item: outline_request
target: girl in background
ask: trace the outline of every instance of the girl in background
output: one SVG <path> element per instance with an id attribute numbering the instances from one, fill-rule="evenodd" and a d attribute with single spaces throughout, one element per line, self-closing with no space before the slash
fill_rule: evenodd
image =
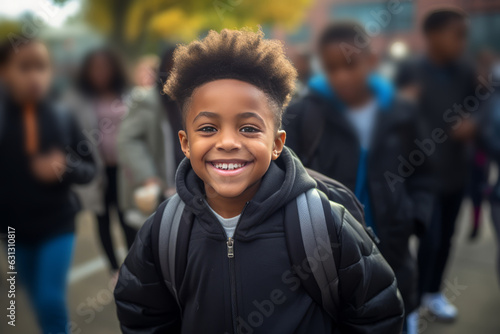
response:
<path id="1" fill-rule="evenodd" d="M 123 215 L 118 206 L 117 167 L 117 136 L 120 124 L 126 113 L 126 107 L 123 100 L 123 95 L 127 87 L 127 79 L 121 60 L 111 49 L 102 48 L 91 52 L 84 58 L 77 83 L 79 102 L 75 104 L 79 109 L 78 113 L 81 120 L 85 125 L 86 133 L 95 146 L 95 155 L 99 167 L 99 174 L 93 185 L 79 190 L 80 197 L 85 204 L 86 208 L 95 212 L 97 217 L 100 240 L 109 262 L 112 276 L 116 279 L 119 266 L 112 240 L 110 225 L 113 208 L 116 212 L 119 222 L 125 236 L 127 246 L 130 247 L 135 238 L 136 230 L 125 223 Z"/>

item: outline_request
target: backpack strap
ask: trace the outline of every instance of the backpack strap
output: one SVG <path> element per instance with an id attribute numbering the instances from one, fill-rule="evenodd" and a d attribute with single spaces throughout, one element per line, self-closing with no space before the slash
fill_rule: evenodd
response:
<path id="1" fill-rule="evenodd" d="M 286 207 L 285 231 L 290 258 L 293 265 L 302 268 L 306 263 L 310 268 L 303 268 L 305 272 L 312 273 L 312 275 L 299 275 L 302 285 L 314 301 L 320 305 L 337 322 L 339 306 L 338 277 L 336 264 L 338 260 L 338 252 L 333 252 L 338 244 L 337 233 L 330 214 L 326 214 L 331 210 L 330 205 L 323 204 L 323 201 L 330 201 L 314 187 L 307 192 L 300 195 Z"/>
<path id="2" fill-rule="evenodd" d="M 183 259 L 185 259 L 185 252 L 179 252 L 179 249 L 188 249 L 189 233 L 185 233 L 186 229 L 190 229 L 190 224 L 181 224 L 181 222 L 185 206 L 184 202 L 180 198 L 176 193 L 164 204 L 159 207 L 154 216 L 152 237 L 157 239 L 153 241 L 153 253 L 155 257 L 156 267 L 161 269 L 159 273 L 167 287 L 174 297 L 182 314 L 182 307 L 179 299 L 178 292 L 179 280 L 183 275 L 185 267 L 179 267 L 185 262 L 178 259 L 184 255 Z M 181 239 L 180 235 L 184 236 Z"/>

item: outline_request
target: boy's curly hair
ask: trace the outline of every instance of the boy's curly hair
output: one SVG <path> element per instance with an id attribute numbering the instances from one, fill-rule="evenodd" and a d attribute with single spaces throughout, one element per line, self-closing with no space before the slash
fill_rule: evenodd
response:
<path id="1" fill-rule="evenodd" d="M 179 103 L 185 119 L 186 107 L 195 89 L 208 82 L 221 79 L 237 79 L 251 84 L 262 90 L 268 97 L 274 107 L 275 123 L 278 129 L 281 125 L 281 120 L 284 109 L 289 101 L 294 88 L 297 72 L 285 55 L 282 43 L 277 40 L 266 40 L 262 31 L 254 32 L 246 30 L 233 30 L 225 29 L 218 33 L 212 29 L 204 39 L 194 41 L 186 45 L 179 45 L 174 54 L 174 64 L 170 75 L 164 86 L 164 92 Z"/>

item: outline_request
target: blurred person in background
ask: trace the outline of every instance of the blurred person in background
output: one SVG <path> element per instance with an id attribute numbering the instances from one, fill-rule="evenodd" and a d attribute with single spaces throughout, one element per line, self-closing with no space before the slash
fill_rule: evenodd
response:
<path id="1" fill-rule="evenodd" d="M 112 50 L 105 48 L 101 48 L 88 53 L 84 59 L 78 75 L 76 92 L 70 93 L 65 100 L 71 105 L 81 122 L 86 136 L 93 145 L 93 151 L 98 168 L 98 174 L 94 182 L 88 186 L 76 189 L 85 208 L 96 213 L 100 240 L 109 262 L 112 277 L 116 279 L 119 266 L 111 233 L 111 220 L 113 209 L 116 210 L 119 223 L 124 234 L 127 247 L 130 247 L 134 240 L 137 230 L 126 224 L 123 214 L 118 205 L 118 157 L 117 138 L 120 125 L 126 114 L 126 106 L 123 99 L 127 86 L 126 74 L 119 56 Z"/>
<path id="2" fill-rule="evenodd" d="M 122 122 L 118 137 L 120 168 L 120 204 L 128 224 L 139 227 L 156 208 L 161 201 L 175 192 L 174 176 L 178 163 L 175 158 L 175 148 L 179 147 L 176 128 L 171 121 L 171 115 L 177 121 L 176 115 L 181 113 L 176 103 L 161 91 L 163 85 L 167 78 L 172 66 L 173 48 L 164 53 L 161 63 L 161 68 L 150 69 L 141 75 L 136 77 L 137 81 L 129 105 L 128 113 Z M 145 81 L 150 82 L 149 86 L 142 85 Z"/>
<path id="3" fill-rule="evenodd" d="M 181 149 L 180 145 L 177 145 L 179 139 L 178 134 L 179 131 L 183 130 L 183 124 L 181 111 L 176 102 L 171 99 L 168 95 L 163 92 L 163 87 L 169 76 L 173 65 L 173 55 L 175 48 L 171 47 L 164 52 L 159 68 L 157 84 L 157 88 L 160 95 L 160 99 L 163 106 L 163 110 L 167 113 L 167 117 L 171 130 L 172 141 L 174 144 L 174 150 L 175 166 L 178 166 L 184 158 L 184 154 Z"/>
<path id="4" fill-rule="evenodd" d="M 95 174 L 96 168 L 84 136 L 72 114 L 55 105 L 47 96 L 52 80 L 52 65 L 47 47 L 39 41 L 25 40 L 18 45 L 9 45 L 1 64 L 1 76 L 4 83 L 6 96 L 0 101 L 0 192 L 1 231 L 7 231 L 8 225 L 16 230 L 16 268 L 21 282 L 26 288 L 40 326 L 43 333 L 67 333 L 69 324 L 66 302 L 67 277 L 71 264 L 75 235 L 75 215 L 79 208 L 78 200 L 71 190 L 71 185 L 89 183 Z"/>
<path id="5" fill-rule="evenodd" d="M 498 170 L 500 166 L 500 92 L 496 89 L 485 102 L 481 109 L 478 128 L 479 146 L 487 155 L 487 159 L 496 165 Z M 497 241 L 497 271 L 500 284 L 500 176 L 497 172 L 497 179 L 489 194 L 491 216 Z M 500 71 L 497 73 L 491 71 L 487 74 L 493 76 L 493 81 L 500 82 Z M 492 66 L 495 63 L 493 58 L 491 62 Z"/>
<path id="6" fill-rule="evenodd" d="M 409 250 L 409 237 L 416 231 L 422 231 L 430 218 L 426 215 L 432 204 L 432 196 L 428 178 L 422 169 L 403 180 L 398 173 L 399 155 L 407 158 L 414 147 L 413 141 L 417 134 L 415 106 L 396 96 L 391 84 L 373 72 L 378 62 L 370 47 L 358 48 L 354 42 L 363 28 L 356 22 L 346 21 L 332 24 L 323 31 L 319 39 L 318 51 L 324 74 L 315 76 L 309 81 L 309 94 L 294 105 L 290 106 L 285 117 L 290 122 L 286 130 L 288 135 L 287 145 L 293 149 L 307 166 L 341 182 L 353 191 L 364 207 L 366 223 L 380 239 L 379 249 L 396 274 L 399 289 L 403 297 L 407 318 L 405 333 L 416 333 L 418 324 L 416 309 L 418 305 L 417 292 L 417 265 Z M 346 45 L 357 50 L 348 55 Z"/>
<path id="7" fill-rule="evenodd" d="M 475 141 L 470 170 L 469 183 L 467 189 L 468 195 L 471 199 L 473 206 L 473 217 L 471 229 L 468 237 L 472 240 L 476 239 L 479 232 L 481 213 L 481 205 L 488 191 L 489 161 L 488 163 L 487 154 L 481 144 Z M 477 72 L 478 76 L 487 79 L 491 74 L 495 59 L 494 55 L 491 51 L 484 49 L 479 52 L 477 56 Z M 480 137 L 476 139 L 480 141 Z"/>
<path id="8" fill-rule="evenodd" d="M 474 125 L 466 98 L 475 95 L 476 79 L 474 67 L 462 59 L 467 42 L 468 20 L 466 13 L 458 9 L 439 9 L 428 13 L 423 22 L 422 28 L 426 45 L 425 54 L 402 65 L 395 79 L 400 89 L 405 90 L 412 86 L 417 87 L 415 99 L 418 101 L 419 117 L 424 123 L 425 131 L 422 147 L 432 165 L 434 192 L 436 196 L 430 228 L 420 240 L 419 253 L 419 286 L 423 307 L 440 320 L 451 321 L 457 317 L 457 309 L 441 291 L 443 276 L 450 252 L 456 221 L 465 191 L 469 162 L 467 148 L 474 133 Z M 437 130 L 441 134 L 438 141 L 432 141 Z"/>
<path id="9" fill-rule="evenodd" d="M 293 64 L 297 71 L 298 76 L 296 81 L 294 93 L 293 92 L 291 103 L 293 103 L 307 95 L 308 91 L 308 87 L 307 85 L 312 73 L 311 62 L 311 56 L 306 49 L 299 48 L 296 52 L 291 55 L 291 60 Z"/>

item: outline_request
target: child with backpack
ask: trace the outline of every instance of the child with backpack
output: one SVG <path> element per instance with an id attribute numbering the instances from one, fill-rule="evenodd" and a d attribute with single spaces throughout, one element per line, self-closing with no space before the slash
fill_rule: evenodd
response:
<path id="1" fill-rule="evenodd" d="M 343 183 L 354 193 L 364 207 L 366 224 L 373 229 L 380 240 L 379 249 L 394 271 L 398 280 L 398 287 L 403 297 L 406 314 L 410 315 L 408 333 L 416 333 L 418 325 L 416 309 L 418 305 L 417 288 L 417 265 L 409 250 L 409 238 L 412 233 L 422 233 L 431 216 L 426 215 L 431 211 L 432 197 L 428 168 L 423 158 L 414 154 L 423 155 L 413 141 L 420 139 L 416 112 L 412 104 L 396 95 L 391 84 L 375 73 L 376 58 L 369 46 L 363 46 L 356 43 L 363 29 L 356 21 L 338 21 L 325 28 L 318 40 L 318 55 L 323 68 L 323 74 L 319 74 L 309 80 L 309 94 L 288 108 L 285 118 L 287 122 L 288 144 L 297 154 L 305 165 Z M 418 167 L 411 166 L 409 162 L 417 160 Z"/>
<path id="2" fill-rule="evenodd" d="M 176 194 L 162 204 L 141 229 L 121 269 L 115 292 L 118 316 L 123 333 L 332 333 L 335 329 L 345 333 L 400 333 L 403 319 L 403 306 L 392 271 L 363 227 L 342 205 L 330 200 L 290 150 L 284 146 L 287 133 L 280 129 L 282 112 L 292 94 L 296 71 L 285 56 L 282 45 L 278 41 L 264 39 L 262 32 L 224 30 L 219 33 L 212 31 L 202 40 L 178 47 L 175 53 L 173 70 L 165 86 L 166 93 L 178 102 L 183 113 L 184 130 L 178 133 L 185 158 L 176 172 Z M 349 199 L 339 186 L 336 193 Z M 346 206 L 356 207 L 351 200 Z"/>

